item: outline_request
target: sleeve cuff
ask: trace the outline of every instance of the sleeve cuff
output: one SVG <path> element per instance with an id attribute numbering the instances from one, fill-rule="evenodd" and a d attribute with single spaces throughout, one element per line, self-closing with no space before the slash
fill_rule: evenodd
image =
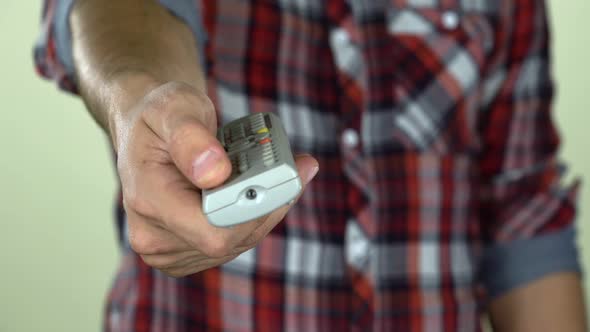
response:
<path id="1" fill-rule="evenodd" d="M 54 33 L 56 53 L 58 60 L 63 66 L 68 77 L 72 78 L 74 75 L 74 68 L 72 51 L 71 46 L 71 39 L 69 21 L 69 14 L 73 5 L 75 0 L 62 0 L 57 2 L 55 11 L 54 22 Z"/>
<path id="2" fill-rule="evenodd" d="M 57 57 L 64 67 L 68 76 L 73 77 L 74 71 L 74 67 L 71 43 L 71 32 L 69 24 L 69 15 L 75 0 L 59 0 L 56 6 L 54 29 L 55 42 Z M 180 19 L 188 25 L 193 33 L 197 42 L 198 49 L 201 54 L 207 37 L 202 21 L 197 1 L 187 0 L 159 0 L 160 4 L 165 7 L 174 15 Z M 201 63 L 204 69 L 204 57 L 200 55 Z"/>
<path id="3" fill-rule="evenodd" d="M 581 273 L 581 269 L 578 259 L 578 253 L 575 243 L 575 231 L 572 225 L 565 229 L 549 234 L 527 239 L 518 240 L 505 244 L 501 244 L 486 248 L 482 256 L 480 272 L 480 279 L 483 283 L 490 298 L 499 296 L 510 290 L 552 273 L 570 271 Z"/>
<path id="4" fill-rule="evenodd" d="M 207 38 L 207 36 L 202 19 L 201 10 L 199 1 L 189 0 L 158 0 L 161 5 L 168 9 L 171 13 L 184 22 L 189 26 L 195 37 L 197 43 L 198 49 L 201 54 L 200 59 L 204 59 L 203 55 L 203 48 Z"/>

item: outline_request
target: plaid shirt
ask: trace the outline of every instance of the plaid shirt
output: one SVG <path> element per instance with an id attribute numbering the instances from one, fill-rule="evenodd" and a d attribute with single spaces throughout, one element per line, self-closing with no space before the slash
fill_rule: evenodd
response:
<path id="1" fill-rule="evenodd" d="M 258 246 L 225 265 L 183 278 L 170 278 L 144 264 L 125 242 L 125 215 L 119 201 L 117 219 L 122 242 L 123 259 L 107 301 L 104 330 L 110 331 L 364 331 L 480 331 L 479 318 L 488 300 L 549 273 L 579 270 L 572 226 L 576 186 L 564 188 L 559 184 L 563 169 L 556 161 L 559 138 L 550 115 L 553 87 L 550 71 L 549 44 L 545 4 L 540 0 L 453 0 L 217 1 L 159 1 L 191 27 L 197 37 L 207 73 L 209 94 L 216 104 L 222 123 L 252 112 L 275 111 L 283 121 L 295 152 L 309 152 L 318 159 L 321 171 L 283 221 Z M 62 88 L 75 92 L 67 16 L 72 1 L 46 0 L 41 35 L 34 54 L 41 75 L 56 80 Z"/>

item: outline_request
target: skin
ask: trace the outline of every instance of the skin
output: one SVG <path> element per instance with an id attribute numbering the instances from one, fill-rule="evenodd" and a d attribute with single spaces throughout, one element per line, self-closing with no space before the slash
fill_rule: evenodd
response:
<path id="1" fill-rule="evenodd" d="M 214 107 L 207 95 L 193 35 L 187 27 L 152 0 L 77 0 L 70 17 L 74 58 L 81 95 L 90 113 L 111 139 L 118 156 L 117 169 L 122 185 L 125 208 L 128 216 L 130 245 L 147 264 L 171 276 L 185 276 L 225 263 L 260 242 L 284 216 L 290 207 L 284 207 L 263 218 L 228 229 L 211 226 L 202 214 L 200 190 L 221 184 L 229 175 L 231 166 L 220 145 L 213 135 L 217 127 Z M 579 277 L 572 273 L 560 273 L 545 277 L 491 300 L 489 311 L 492 324 L 496 331 L 586 331 L 584 305 Z M 313 157 L 305 155 L 295 158 L 304 187 L 318 171 L 318 163 Z M 211 163 L 203 167 L 194 167 L 204 154 L 214 156 Z"/>
<path id="2" fill-rule="evenodd" d="M 588 331 L 583 294 L 580 277 L 577 273 L 565 272 L 552 274 L 515 289 L 493 300 L 490 305 L 489 312 L 491 323 L 495 331 L 509 332 L 513 331 L 558 332 L 581 332 Z"/>

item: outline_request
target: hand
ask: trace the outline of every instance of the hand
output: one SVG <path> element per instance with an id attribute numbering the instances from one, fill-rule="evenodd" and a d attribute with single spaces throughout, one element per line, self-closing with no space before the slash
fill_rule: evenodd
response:
<path id="1" fill-rule="evenodd" d="M 217 128 L 215 110 L 207 96 L 188 85 L 181 83 L 168 83 L 152 89 L 128 111 L 117 113 L 111 120 L 111 135 L 118 153 L 117 166 L 123 190 L 124 205 L 127 215 L 130 245 L 142 258 L 145 263 L 175 277 L 186 276 L 225 263 L 258 244 L 286 214 L 290 206 L 283 207 L 262 218 L 230 228 L 219 228 L 209 224 L 202 212 L 200 190 L 220 185 L 231 174 L 231 165 L 222 147 L 214 135 Z M 296 162 L 304 187 L 318 171 L 317 161 L 310 156 L 297 156 Z"/>

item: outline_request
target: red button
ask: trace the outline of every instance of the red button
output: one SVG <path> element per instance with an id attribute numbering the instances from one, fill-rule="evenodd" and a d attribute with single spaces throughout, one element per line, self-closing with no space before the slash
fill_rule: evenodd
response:
<path id="1" fill-rule="evenodd" d="M 259 141 L 259 144 L 263 145 L 262 144 L 270 143 L 271 141 L 271 139 L 267 137 L 268 138 L 265 138 Z"/>

